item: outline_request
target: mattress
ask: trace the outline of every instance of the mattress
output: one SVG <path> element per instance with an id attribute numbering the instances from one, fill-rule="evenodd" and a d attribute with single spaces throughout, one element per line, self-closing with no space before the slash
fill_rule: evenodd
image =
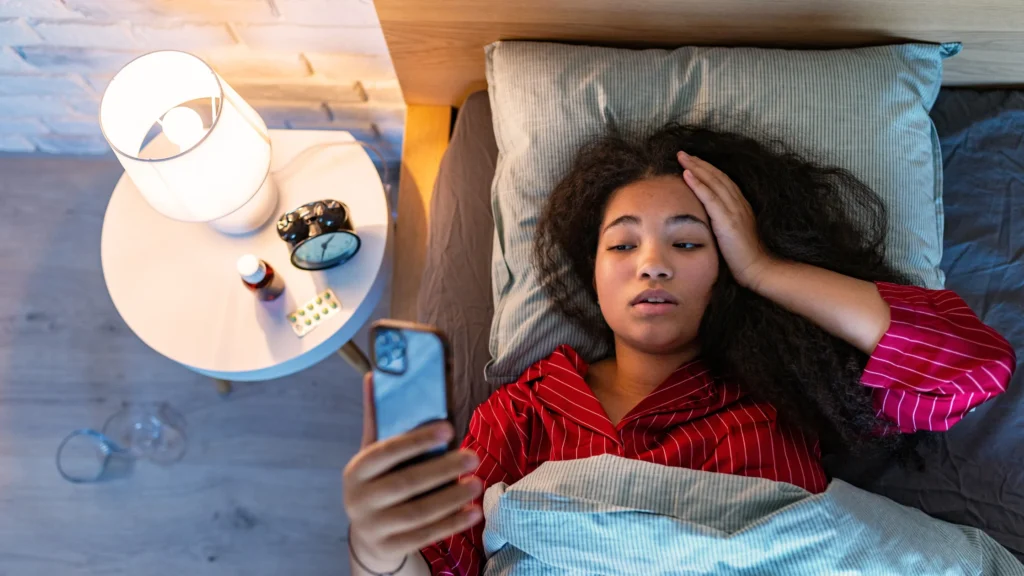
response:
<path id="1" fill-rule="evenodd" d="M 945 238 L 942 265 L 947 287 L 959 293 L 983 321 L 997 329 L 1015 347 L 1019 363 L 1024 361 L 1024 92 L 1002 91 L 943 90 L 931 113 L 941 139 L 944 167 Z M 490 395 L 495 387 L 484 380 L 483 371 L 488 358 L 487 342 L 493 309 L 489 269 L 493 232 L 490 192 L 497 157 L 487 93 L 472 94 L 459 112 L 452 138 L 441 166 L 432 199 L 426 269 L 419 296 L 420 321 L 434 324 L 447 333 L 452 342 L 456 431 L 464 437 L 472 410 Z M 976 409 L 925 453 L 925 471 L 908 470 L 885 461 L 826 461 L 826 469 L 836 477 L 951 522 L 980 527 L 1024 561 L 1024 372 L 1019 365 L 1007 393 Z"/>
<path id="2" fill-rule="evenodd" d="M 498 386 L 491 386 L 484 379 L 484 368 L 489 358 L 488 344 L 493 308 L 490 267 L 492 239 L 494 227 L 491 213 L 490 188 L 495 171 L 498 152 L 494 136 L 487 92 L 478 92 L 468 98 L 459 112 L 449 145 L 442 159 L 432 196 L 424 270 L 418 295 L 418 321 L 439 327 L 447 336 L 452 350 L 453 422 L 458 442 L 465 436 L 471 414 Z"/>

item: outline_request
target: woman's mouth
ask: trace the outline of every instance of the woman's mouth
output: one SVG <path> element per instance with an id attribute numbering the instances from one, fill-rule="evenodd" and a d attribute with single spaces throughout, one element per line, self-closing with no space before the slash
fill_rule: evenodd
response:
<path id="1" fill-rule="evenodd" d="M 642 302 L 633 306 L 633 309 L 646 316 L 652 316 L 666 314 L 672 311 L 677 305 L 668 303 L 654 303 Z"/>
<path id="2" fill-rule="evenodd" d="M 667 313 L 673 310 L 678 304 L 678 300 L 671 294 L 664 290 L 656 289 L 658 290 L 646 290 L 637 295 L 631 302 L 631 307 L 644 315 L 659 315 Z"/>

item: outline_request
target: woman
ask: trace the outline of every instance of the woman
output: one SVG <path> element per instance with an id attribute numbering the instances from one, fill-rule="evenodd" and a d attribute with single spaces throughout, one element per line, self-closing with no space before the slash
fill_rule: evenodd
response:
<path id="1" fill-rule="evenodd" d="M 881 448 L 906 461 L 925 431 L 945 431 L 975 406 L 1004 391 L 1015 365 L 1014 351 L 1002 337 L 981 322 L 955 293 L 914 287 L 882 258 L 887 215 L 878 196 L 846 171 L 816 166 L 797 156 L 737 135 L 669 124 L 638 146 L 611 135 L 581 150 L 569 174 L 556 187 L 539 222 L 535 247 L 543 284 L 565 316 L 606 339 L 615 354 L 589 365 L 566 345 L 529 368 L 516 383 L 502 387 L 474 412 L 462 449 L 401 476 L 381 474 L 386 468 L 438 443 L 430 427 L 365 448 L 345 469 L 346 504 L 352 523 L 352 550 L 369 572 L 400 568 L 399 574 L 479 574 L 482 569 L 481 493 L 494 482 L 514 483 L 546 461 L 581 458 L 608 453 L 673 466 L 764 478 L 794 484 L 816 494 L 825 491 L 828 480 L 821 464 L 822 450 L 854 454 Z M 420 499 L 414 497 L 461 474 L 458 485 Z"/>

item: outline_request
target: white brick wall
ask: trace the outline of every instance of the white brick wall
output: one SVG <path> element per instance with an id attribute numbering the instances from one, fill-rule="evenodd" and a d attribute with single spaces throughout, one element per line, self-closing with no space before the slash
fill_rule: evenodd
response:
<path id="1" fill-rule="evenodd" d="M 32 135 L 45 134 L 49 132 L 48 128 L 36 119 L 0 118 L 0 134 L 17 135 Z"/>
<path id="2" fill-rule="evenodd" d="M 20 54 L 11 48 L 4 46 L 0 46 L 0 74 L 13 72 L 18 73 L 25 72 L 29 73 L 34 71 L 32 67 L 24 61 Z"/>
<path id="3" fill-rule="evenodd" d="M 359 27 L 377 27 L 379 23 L 372 1 L 366 0 L 273 0 L 283 20 L 294 24 L 324 26 Z"/>
<path id="4" fill-rule="evenodd" d="M 47 96 L 20 96 L 0 96 L 0 118 L 43 118 L 53 115 L 64 115 L 70 112 L 72 107 L 63 98 Z"/>
<path id="5" fill-rule="evenodd" d="M 0 19 L 0 38 L 4 38 L 9 44 L 16 45 L 28 45 L 41 43 L 40 35 L 29 26 L 23 19 L 13 18 Z"/>
<path id="6" fill-rule="evenodd" d="M 164 49 L 171 49 L 189 51 L 198 51 L 236 46 L 237 42 L 228 27 L 223 24 L 181 24 L 165 25 L 135 25 L 132 29 L 136 43 L 139 47 L 147 50 Z"/>
<path id="7" fill-rule="evenodd" d="M 113 20 L 126 19 L 134 22 L 145 21 L 157 22 L 163 21 L 266 22 L 271 24 L 280 20 L 273 7 L 273 3 L 266 0 L 65 0 L 66 5 L 72 10 L 91 19 Z"/>
<path id="8" fill-rule="evenodd" d="M 317 74 L 332 80 L 359 81 L 363 83 L 385 81 L 396 81 L 393 67 L 389 57 L 385 55 L 349 54 L 305 52 L 305 57 Z"/>
<path id="9" fill-rule="evenodd" d="M 103 91 L 117 70 L 133 58 L 152 50 L 171 49 L 189 51 L 205 59 L 261 113 L 269 126 L 286 128 L 345 129 L 377 146 L 393 162 L 400 152 L 405 107 L 371 0 L 0 0 L 0 152 L 109 153 L 96 120 Z"/>
<path id="10" fill-rule="evenodd" d="M 42 37 L 43 41 L 38 43 L 53 46 L 70 47 L 119 49 L 136 47 L 132 37 L 130 26 L 125 22 L 106 23 L 90 22 L 81 22 L 58 20 L 56 21 L 37 21 L 34 26 L 35 31 Z"/>
<path id="11" fill-rule="evenodd" d="M 34 144 L 27 138 L 23 136 L 12 134 L 8 134 L 0 133 L 0 149 L 9 152 L 32 152 L 36 149 Z"/>
<path id="12" fill-rule="evenodd" d="M 318 26 L 302 26 L 285 24 L 261 25 L 240 25 L 236 28 L 242 40 L 252 48 L 282 51 L 372 54 L 386 53 L 387 49 L 380 29 Z"/>
<path id="13" fill-rule="evenodd" d="M 255 50 L 242 46 L 237 46 L 232 48 L 207 51 L 199 54 L 230 83 L 237 79 L 256 78 L 283 80 L 306 77 L 315 74 L 304 54 Z"/>
<path id="14" fill-rule="evenodd" d="M 71 10 L 60 0 L 0 0 L 0 17 L 53 18 L 76 18 L 80 15 Z"/>
<path id="15" fill-rule="evenodd" d="M 40 95 L 63 96 L 74 98 L 86 97 L 99 94 L 81 78 L 70 75 L 48 75 L 33 73 L 31 74 L 8 74 L 0 76 L 0 95 Z"/>

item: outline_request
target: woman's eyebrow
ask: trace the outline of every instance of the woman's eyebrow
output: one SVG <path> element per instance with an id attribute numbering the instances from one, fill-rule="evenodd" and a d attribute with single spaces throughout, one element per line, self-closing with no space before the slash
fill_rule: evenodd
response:
<path id="1" fill-rule="evenodd" d="M 619 217 L 614 220 L 604 227 L 601 232 L 602 234 L 611 228 L 618 225 L 623 225 L 627 224 L 638 225 L 640 224 L 640 219 L 636 216 L 627 214 Z"/>
<path id="2" fill-rule="evenodd" d="M 697 216 L 690 214 L 678 214 L 667 219 L 665 224 L 669 225 L 687 223 L 693 223 L 703 225 L 709 232 L 711 229 L 707 222 Z"/>

